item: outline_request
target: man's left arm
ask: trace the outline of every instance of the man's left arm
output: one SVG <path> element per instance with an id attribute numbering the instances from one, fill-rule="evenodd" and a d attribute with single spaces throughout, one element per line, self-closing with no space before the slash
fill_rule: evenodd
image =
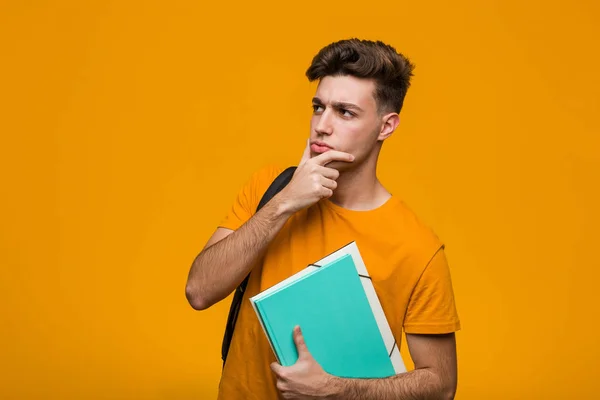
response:
<path id="1" fill-rule="evenodd" d="M 328 398 L 335 399 L 359 400 L 374 399 L 395 399 L 410 400 L 433 399 L 445 400 L 454 398 L 457 384 L 457 368 L 456 345 L 454 333 L 439 335 L 425 335 L 407 334 L 408 347 L 416 368 L 410 372 L 383 379 L 352 379 L 332 378 L 332 387 L 333 395 Z"/>
<path id="2" fill-rule="evenodd" d="M 314 399 L 375 400 L 398 399 L 405 400 L 438 399 L 442 400 L 454 398 L 457 384 L 457 362 L 455 337 L 454 333 L 439 335 L 423 335 L 407 334 L 408 347 L 415 365 L 415 370 L 388 378 L 374 379 L 351 379 L 335 377 L 326 373 L 311 355 L 299 328 L 294 330 L 294 339 L 298 350 L 299 358 L 294 366 L 284 367 L 275 362 L 271 366 L 277 377 L 277 387 L 284 399 Z"/>
<path id="3" fill-rule="evenodd" d="M 412 400 L 439 399 L 453 399 L 457 384 L 457 365 L 456 344 L 454 332 L 460 329 L 460 324 L 456 310 L 449 268 L 442 246 L 436 253 L 426 267 L 414 289 L 406 313 L 404 324 L 408 347 L 415 366 L 413 371 L 382 379 L 350 379 L 338 378 L 326 373 L 311 355 L 304 341 L 300 329 L 294 329 L 294 338 L 298 350 L 299 358 L 295 365 L 286 368 L 274 362 L 271 366 L 277 377 L 277 387 L 285 399 L 341 399 L 350 400 L 389 399 Z"/>

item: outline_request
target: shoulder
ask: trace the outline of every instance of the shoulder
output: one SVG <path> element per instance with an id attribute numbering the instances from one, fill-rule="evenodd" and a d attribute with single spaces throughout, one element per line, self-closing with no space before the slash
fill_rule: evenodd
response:
<path id="1" fill-rule="evenodd" d="M 437 253 L 445 247 L 444 243 L 433 229 L 433 227 L 426 222 L 409 206 L 402 199 L 394 199 L 392 214 L 394 236 L 397 240 L 397 245 L 403 247 L 406 251 L 406 255 L 412 259 L 412 264 L 416 267 L 420 267 L 424 268 L 434 256 Z"/>

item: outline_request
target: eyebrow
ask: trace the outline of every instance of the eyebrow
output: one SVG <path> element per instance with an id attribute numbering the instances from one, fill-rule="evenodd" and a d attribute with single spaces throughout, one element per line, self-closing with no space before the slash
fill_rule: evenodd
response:
<path id="1" fill-rule="evenodd" d="M 332 107 L 336 108 L 337 109 L 351 109 L 356 111 L 363 112 L 363 109 L 361 108 L 357 105 L 352 103 L 344 102 L 332 102 Z M 314 104 L 323 105 L 323 102 L 317 97 L 313 97 L 312 101 Z"/>

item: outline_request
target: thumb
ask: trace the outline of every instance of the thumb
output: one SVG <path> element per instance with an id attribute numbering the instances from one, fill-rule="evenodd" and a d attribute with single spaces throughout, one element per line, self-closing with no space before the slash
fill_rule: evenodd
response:
<path id="1" fill-rule="evenodd" d="M 311 138 L 307 139 L 306 145 L 301 159 L 299 165 L 301 165 L 305 162 L 311 158 L 310 147 L 310 139 Z"/>
<path id="2" fill-rule="evenodd" d="M 282 366 L 276 362 L 274 362 L 270 364 L 270 366 L 271 370 L 278 376 L 276 377 L 281 377 L 282 373 L 285 369 L 286 368 Z"/>
<path id="3" fill-rule="evenodd" d="M 313 358 L 309 351 L 304 339 L 302 332 L 299 326 L 294 327 L 293 336 L 294 340 L 298 353 L 299 359 Z"/>

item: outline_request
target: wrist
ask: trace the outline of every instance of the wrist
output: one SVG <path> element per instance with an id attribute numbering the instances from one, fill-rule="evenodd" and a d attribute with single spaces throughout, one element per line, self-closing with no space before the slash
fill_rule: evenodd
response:
<path id="1" fill-rule="evenodd" d="M 329 400 L 339 400 L 344 399 L 348 396 L 345 395 L 346 381 L 345 379 L 334 376 L 331 376 L 328 382 L 328 390 L 327 395 L 324 397 Z"/>
<path id="2" fill-rule="evenodd" d="M 284 197 L 278 194 L 272 199 L 274 204 L 273 204 L 275 209 L 275 213 L 277 217 L 281 217 L 288 218 L 295 212 L 290 201 Z"/>

